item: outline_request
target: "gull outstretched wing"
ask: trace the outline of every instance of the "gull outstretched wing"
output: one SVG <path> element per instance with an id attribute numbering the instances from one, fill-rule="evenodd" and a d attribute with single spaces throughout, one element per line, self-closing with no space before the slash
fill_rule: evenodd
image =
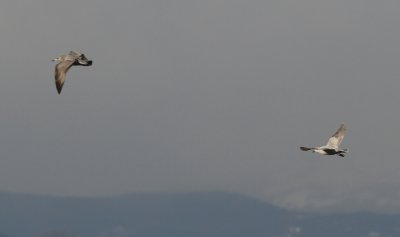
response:
<path id="1" fill-rule="evenodd" d="M 64 60 L 60 62 L 55 66 L 55 82 L 58 93 L 59 94 L 60 94 L 66 78 L 66 74 L 73 64 L 75 60 Z"/>
<path id="2" fill-rule="evenodd" d="M 328 141 L 327 146 L 333 148 L 337 149 L 340 145 L 344 137 L 345 132 L 347 128 L 346 128 L 345 124 L 341 124 L 340 128 L 336 131 Z"/>

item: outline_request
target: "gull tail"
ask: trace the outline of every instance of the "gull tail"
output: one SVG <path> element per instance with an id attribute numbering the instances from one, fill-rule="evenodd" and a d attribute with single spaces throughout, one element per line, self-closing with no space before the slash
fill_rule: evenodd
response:
<path id="1" fill-rule="evenodd" d="M 307 151 L 315 149 L 313 148 L 301 147 L 299 148 L 303 151 Z"/>

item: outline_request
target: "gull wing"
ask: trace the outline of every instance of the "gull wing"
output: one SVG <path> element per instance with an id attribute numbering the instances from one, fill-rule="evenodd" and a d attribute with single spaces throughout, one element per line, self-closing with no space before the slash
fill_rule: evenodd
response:
<path id="1" fill-rule="evenodd" d="M 82 54 L 74 51 L 70 51 L 68 55 L 73 56 L 71 57 L 77 58 Z"/>
<path id="2" fill-rule="evenodd" d="M 326 146 L 337 149 L 340 145 L 344 137 L 345 132 L 346 130 L 346 126 L 343 124 L 341 124 L 341 126 L 339 128 L 332 136 L 328 141 L 327 145 Z"/>
<path id="3" fill-rule="evenodd" d="M 66 74 L 69 69 L 73 64 L 75 60 L 71 58 L 70 60 L 67 55 L 64 60 L 59 63 L 55 66 L 55 82 L 58 93 L 59 94 L 60 94 L 66 78 Z"/>

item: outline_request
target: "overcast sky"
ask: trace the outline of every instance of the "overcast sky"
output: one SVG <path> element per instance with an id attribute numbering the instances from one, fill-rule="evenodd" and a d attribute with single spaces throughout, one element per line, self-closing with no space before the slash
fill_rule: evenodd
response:
<path id="1" fill-rule="evenodd" d="M 97 196 L 139 192 L 219 190 L 246 194 L 287 207 L 311 210 L 357 210 L 400 211 L 400 92 L 400 2 L 396 0 L 202 0 L 72 0 L 66 1 L 44 0 L 5 0 L 0 2 L 0 73 L 0 191 L 76 196 Z M 57 94 L 54 82 L 54 63 L 50 60 L 71 50 L 82 52 L 93 61 L 93 67 L 74 67 L 69 72 L 61 95 Z M 351 150 L 346 158 L 320 156 L 299 150 L 299 146 L 323 145 L 343 121 L 349 127 L 342 146 Z"/>

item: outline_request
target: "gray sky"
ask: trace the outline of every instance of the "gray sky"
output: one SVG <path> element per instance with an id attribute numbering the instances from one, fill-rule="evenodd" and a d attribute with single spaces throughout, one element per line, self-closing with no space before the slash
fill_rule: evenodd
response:
<path id="1" fill-rule="evenodd" d="M 136 192 L 216 190 L 238 192 L 257 197 L 286 207 L 323 210 L 400 210 L 400 158 L 397 153 L 400 145 L 400 29 L 400 2 L 396 0 L 247 0 L 137 0 L 72 0 L 66 1 L 44 0 L 5 0 L 0 3 L 0 29 L 1 33 L 0 128 L 0 190 L 5 191 L 61 195 L 97 196 Z M 333 159 L 299 151 L 298 146 L 322 145 L 343 121 L 349 126 L 343 145 L 351 150 L 348 159 Z M 75 67 L 70 70 L 61 95 L 57 95 L 53 79 L 54 65 L 50 60 L 70 50 L 80 51 L 95 62 L 92 67 Z"/>

